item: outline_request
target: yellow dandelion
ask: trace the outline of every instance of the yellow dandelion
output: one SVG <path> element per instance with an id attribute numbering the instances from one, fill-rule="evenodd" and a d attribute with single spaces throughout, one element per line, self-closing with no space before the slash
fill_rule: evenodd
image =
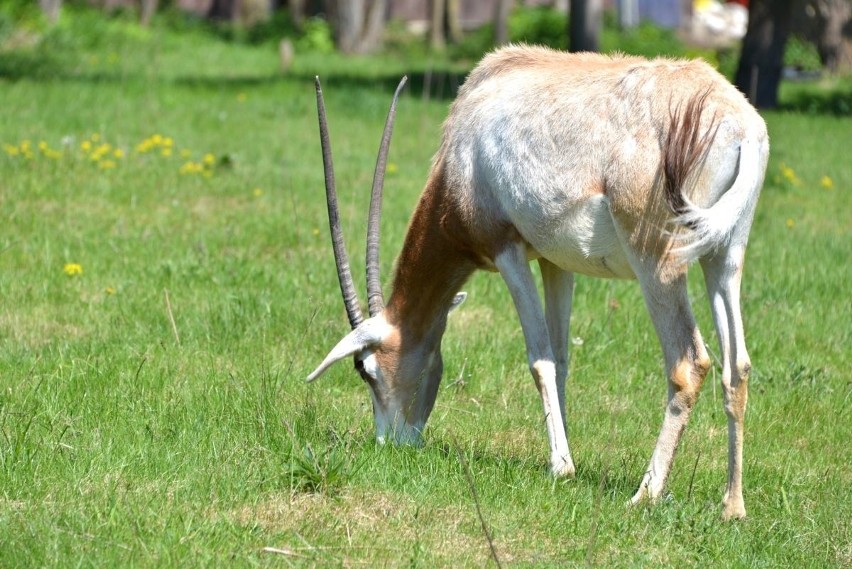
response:
<path id="1" fill-rule="evenodd" d="M 794 170 L 788 166 L 782 163 L 781 170 L 782 176 L 794 185 L 799 185 L 800 181 L 797 176 Z"/>
<path id="2" fill-rule="evenodd" d="M 63 272 L 70 277 L 81 275 L 83 272 L 82 264 L 81 266 L 79 263 L 66 263 L 63 268 Z"/>
<path id="3" fill-rule="evenodd" d="M 398 166 L 397 164 L 393 162 L 389 162 L 387 165 L 386 169 L 388 174 L 394 174 L 398 172 Z"/>
<path id="4" fill-rule="evenodd" d="M 113 287 L 106 287 L 104 291 L 107 295 L 113 295 L 116 293 L 116 289 Z"/>
<path id="5" fill-rule="evenodd" d="M 161 151 L 161 155 L 164 157 L 170 157 L 172 153 L 172 150 L 169 148 L 163 148 Z"/>
<path id="6" fill-rule="evenodd" d="M 179 173 L 183 175 L 190 174 L 196 174 L 202 172 L 204 166 L 200 163 L 190 161 L 183 164 L 179 169 Z"/>
<path id="7" fill-rule="evenodd" d="M 788 218 L 786 221 L 786 226 L 789 228 L 793 228 L 795 224 L 794 220 L 792 218 Z"/>
<path id="8" fill-rule="evenodd" d="M 55 160 L 61 158 L 62 153 L 49 147 L 49 146 L 45 141 L 41 141 L 38 146 L 39 149 L 42 155 L 48 158 Z"/>
<path id="9" fill-rule="evenodd" d="M 107 144 L 101 144 L 91 152 L 90 157 L 93 161 L 98 161 L 110 152 L 112 149 L 111 145 Z"/>
<path id="10" fill-rule="evenodd" d="M 162 145 L 165 147 L 169 148 L 173 146 L 174 142 L 172 138 L 170 137 L 164 137 L 162 141 Z"/>
<path id="11" fill-rule="evenodd" d="M 149 139 L 152 145 L 157 146 L 161 145 L 163 142 L 163 137 L 159 134 L 155 134 Z"/>
<path id="12" fill-rule="evenodd" d="M 263 193 L 262 189 L 258 188 L 254 188 L 252 192 L 253 196 L 256 198 L 260 197 L 264 194 Z"/>
<path id="13" fill-rule="evenodd" d="M 113 155 L 116 159 L 120 159 L 124 157 L 125 153 L 123 149 L 118 148 L 114 150 Z"/>
<path id="14" fill-rule="evenodd" d="M 13 145 L 6 143 L 3 146 L 4 151 L 10 156 L 16 156 L 20 154 L 20 150 L 19 149 L 16 145 Z"/>
<path id="15" fill-rule="evenodd" d="M 20 145 L 21 153 L 25 153 L 31 150 L 31 142 L 28 140 L 23 140 Z"/>
<path id="16" fill-rule="evenodd" d="M 86 140 L 81 143 L 81 149 L 86 153 L 90 152 L 92 148 L 92 144 L 90 141 Z"/>
<path id="17" fill-rule="evenodd" d="M 821 178 L 820 182 L 821 186 L 827 189 L 832 189 L 834 186 L 833 179 L 826 175 Z"/>
<path id="18" fill-rule="evenodd" d="M 314 228 L 312 231 L 312 233 L 314 236 L 318 236 L 320 235 L 320 231 L 318 228 Z"/>
<path id="19" fill-rule="evenodd" d="M 212 166 L 215 162 L 215 157 L 214 155 L 210 153 L 206 153 L 203 158 L 203 163 L 208 166 Z"/>

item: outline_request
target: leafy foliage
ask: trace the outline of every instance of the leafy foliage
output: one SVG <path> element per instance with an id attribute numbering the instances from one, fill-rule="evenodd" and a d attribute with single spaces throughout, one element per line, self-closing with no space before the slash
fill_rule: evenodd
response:
<path id="1" fill-rule="evenodd" d="M 328 493 L 337 491 L 351 477 L 353 470 L 346 452 L 337 446 L 330 446 L 316 453 L 311 444 L 306 444 L 301 450 L 297 450 L 293 453 L 289 467 L 284 474 L 290 478 L 291 487 L 298 491 Z"/>
<path id="2" fill-rule="evenodd" d="M 612 51 L 652 58 L 661 55 L 680 57 L 686 55 L 686 49 L 682 41 L 678 38 L 673 30 L 667 29 L 645 21 L 634 28 L 629 30 L 620 30 L 614 26 L 605 28 L 602 37 L 602 51 Z"/>
<path id="3" fill-rule="evenodd" d="M 310 18 L 304 24 L 303 30 L 297 44 L 300 49 L 324 54 L 332 53 L 335 49 L 331 27 L 328 22 L 320 18 Z"/>
<path id="4" fill-rule="evenodd" d="M 815 72 L 822 69 L 822 65 L 816 47 L 811 43 L 794 35 L 789 37 L 785 47 L 784 60 L 784 65 L 798 70 Z"/>
<path id="5" fill-rule="evenodd" d="M 557 49 L 567 49 L 567 41 L 568 19 L 565 13 L 546 6 L 534 7 L 519 6 L 512 11 L 509 20 L 509 33 L 510 41 L 548 46 Z"/>

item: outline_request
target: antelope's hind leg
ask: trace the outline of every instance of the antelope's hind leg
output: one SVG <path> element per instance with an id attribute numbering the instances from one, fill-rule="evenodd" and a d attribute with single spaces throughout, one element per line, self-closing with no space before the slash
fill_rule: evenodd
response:
<path id="1" fill-rule="evenodd" d="M 668 383 L 668 401 L 661 430 L 649 464 L 638 490 L 631 500 L 632 505 L 647 499 L 653 502 L 661 496 L 671 469 L 673 459 L 711 363 L 693 315 L 687 295 L 686 272 L 684 267 L 683 273 L 669 280 L 660 279 L 655 270 L 648 268 L 637 272 L 648 308 L 663 350 Z"/>
<path id="2" fill-rule="evenodd" d="M 720 347 L 722 363 L 722 387 L 724 406 L 728 421 L 729 446 L 728 451 L 728 476 L 723 502 L 723 519 L 742 518 L 746 515 L 742 492 L 742 479 L 744 420 L 748 395 L 748 379 L 751 367 L 746 347 L 740 305 L 740 287 L 744 255 L 742 247 L 733 246 L 701 261 Z"/>

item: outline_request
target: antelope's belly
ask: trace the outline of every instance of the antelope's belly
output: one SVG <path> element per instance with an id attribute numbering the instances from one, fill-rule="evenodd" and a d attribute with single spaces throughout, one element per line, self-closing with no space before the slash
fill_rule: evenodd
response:
<path id="1" fill-rule="evenodd" d="M 603 195 L 596 195 L 549 214 L 529 211 L 513 220 L 516 227 L 528 243 L 538 254 L 565 270 L 596 277 L 634 279 L 635 275 L 628 261 L 620 241 L 610 212 L 608 199 Z"/>

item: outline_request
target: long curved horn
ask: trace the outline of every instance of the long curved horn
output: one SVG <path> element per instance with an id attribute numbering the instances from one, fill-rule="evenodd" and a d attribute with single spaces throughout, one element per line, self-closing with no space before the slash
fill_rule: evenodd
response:
<path id="1" fill-rule="evenodd" d="M 324 168 L 327 206 L 330 230 L 339 283 L 348 318 L 353 330 L 363 321 L 363 317 L 353 282 L 340 224 L 332 159 L 324 101 L 318 75 L 315 80 L 319 126 Z"/>
<path id="2" fill-rule="evenodd" d="M 375 169 L 371 197 L 367 234 L 366 257 L 366 269 L 368 304 L 370 317 L 374 316 L 383 310 L 384 306 L 381 283 L 379 256 L 380 224 L 383 184 L 386 168 L 388 151 L 392 134 L 397 102 L 400 94 L 407 81 L 407 76 L 403 76 L 397 87 L 387 117 Z"/>

